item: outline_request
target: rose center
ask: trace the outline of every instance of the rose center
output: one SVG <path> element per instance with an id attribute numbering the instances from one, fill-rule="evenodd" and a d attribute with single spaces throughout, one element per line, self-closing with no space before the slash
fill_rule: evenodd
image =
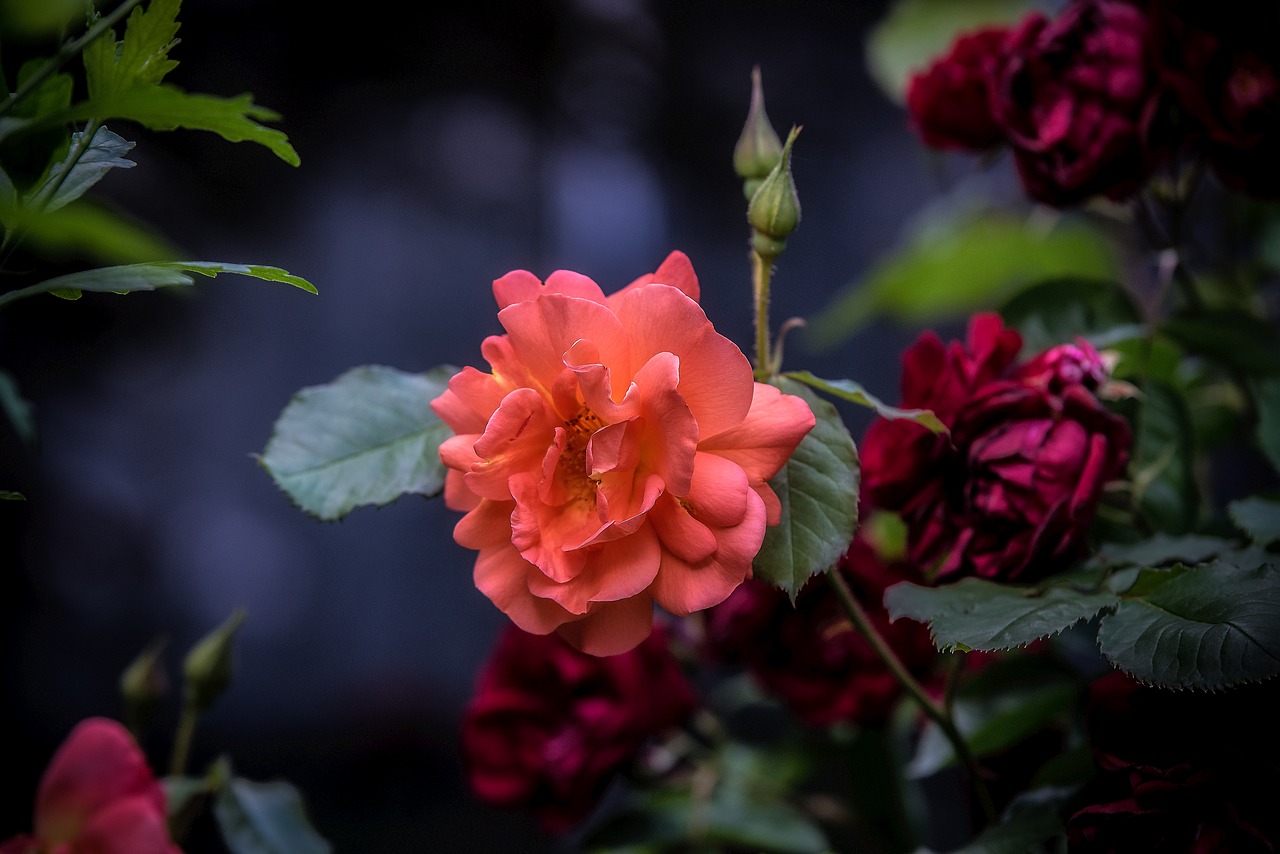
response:
<path id="1" fill-rule="evenodd" d="M 594 504 L 597 484 L 590 476 L 587 464 L 587 448 L 592 435 L 599 429 L 604 426 L 604 422 L 588 407 L 584 406 L 565 422 L 568 442 L 560 459 L 560 472 L 565 490 L 571 500 L 585 501 Z"/>

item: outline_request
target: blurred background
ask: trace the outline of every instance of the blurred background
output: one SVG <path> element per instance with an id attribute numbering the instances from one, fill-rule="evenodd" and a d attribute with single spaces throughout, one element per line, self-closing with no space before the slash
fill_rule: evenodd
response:
<path id="1" fill-rule="evenodd" d="M 170 80 L 189 91 L 229 96 L 245 92 L 275 111 L 303 163 L 294 170 L 262 147 L 195 132 L 153 133 L 120 123 L 112 128 L 137 143 L 134 169 L 110 174 L 98 194 L 178 244 L 182 258 L 277 265 L 312 281 L 320 295 L 232 275 L 162 292 L 23 300 L 0 314 L 0 358 L 34 406 L 40 444 L 31 450 L 0 425 L 0 474 L 29 500 L 0 503 L 0 615 L 5 773 L 13 794 L 0 803 L 0 840 L 29 827 L 35 780 L 67 730 L 87 715 L 121 716 L 118 673 L 155 637 L 168 638 L 165 659 L 176 687 L 182 657 L 193 642 L 243 605 L 233 686 L 197 729 L 192 769 L 226 753 L 241 777 L 291 780 L 304 794 L 316 827 L 340 851 L 562 851 L 523 816 L 495 810 L 471 798 L 462 775 L 456 732 L 474 677 L 506 619 L 470 582 L 473 554 L 452 542 L 454 515 L 441 501 L 410 498 L 323 524 L 295 509 L 255 461 L 292 394 L 366 363 L 419 372 L 441 364 L 480 365 L 480 339 L 498 330 L 490 283 L 511 269 L 582 271 L 610 291 L 655 268 L 672 248 L 688 252 L 701 279 L 705 311 L 721 332 L 748 348 L 752 337 L 745 201 L 730 158 L 747 112 L 752 66 L 761 66 L 769 115 L 780 134 L 803 124 L 792 162 L 804 215 L 774 278 L 773 320 L 813 316 L 896 242 L 904 226 L 947 182 L 868 71 L 864 38 L 887 4 L 854 0 L 549 0 L 325 7 L 282 0 L 186 0 Z M 789 338 L 787 366 L 854 380 L 895 403 L 900 352 L 918 330 L 884 322 L 820 351 L 799 330 Z M 165 757 L 178 698 L 162 711 L 151 755 Z M 862 411 L 844 410 L 856 440 L 868 420 Z"/>

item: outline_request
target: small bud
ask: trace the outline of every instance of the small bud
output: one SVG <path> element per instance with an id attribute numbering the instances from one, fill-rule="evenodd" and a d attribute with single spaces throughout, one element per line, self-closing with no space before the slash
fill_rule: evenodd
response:
<path id="1" fill-rule="evenodd" d="M 800 205 L 790 165 L 792 144 L 800 131 L 800 127 L 793 127 L 784 146 L 780 160 L 753 196 L 748 207 L 748 220 L 757 234 L 753 245 L 759 253 L 777 256 L 785 246 L 785 239 L 798 227 L 801 217 Z M 777 251 L 767 252 L 764 249 L 774 245 Z M 766 238 L 763 249 L 760 244 L 762 238 Z"/>
<path id="2" fill-rule="evenodd" d="M 169 686 L 168 679 L 160 663 L 160 655 L 167 643 L 167 638 L 161 637 L 151 642 L 120 675 L 120 688 L 126 711 L 126 717 L 135 735 L 152 715 L 160 702 L 168 694 Z"/>
<path id="3" fill-rule="evenodd" d="M 229 686 L 232 674 L 232 638 L 245 619 L 245 609 L 238 607 L 225 622 L 194 645 L 185 659 L 183 668 L 187 704 L 198 712 L 206 711 L 212 704 Z"/>
<path id="4" fill-rule="evenodd" d="M 752 93 L 748 115 L 741 135 L 735 147 L 733 158 L 735 171 L 744 181 L 744 192 L 749 202 L 761 182 L 771 172 L 781 157 L 782 143 L 766 115 L 760 70 L 757 65 L 752 71 Z"/>

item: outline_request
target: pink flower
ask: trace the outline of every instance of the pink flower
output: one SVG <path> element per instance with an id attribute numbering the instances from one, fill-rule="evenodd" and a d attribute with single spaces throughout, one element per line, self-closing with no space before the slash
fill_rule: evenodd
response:
<path id="1" fill-rule="evenodd" d="M 933 148 L 981 151 L 992 148 L 1005 141 L 1004 129 L 994 119 L 991 94 L 994 76 L 1004 57 L 1004 46 L 1010 30 L 1003 27 L 988 27 L 962 34 L 955 39 L 948 53 L 912 76 L 907 93 L 907 107 L 911 125 L 925 144 Z"/>
<path id="2" fill-rule="evenodd" d="M 594 809 L 614 775 L 637 755 L 649 738 L 681 724 L 697 706 L 697 699 L 660 629 L 626 653 L 598 658 L 570 647 L 556 635 L 532 635 L 509 625 L 477 680 L 477 689 L 465 712 L 462 729 L 462 748 L 470 785 L 479 798 L 500 807 L 529 809 L 550 832 L 565 832 Z"/>
<path id="3" fill-rule="evenodd" d="M 0 845 L 1 854 L 180 854 L 180 850 L 171 842 L 167 825 L 165 792 L 148 767 L 145 757 L 128 731 L 118 722 L 104 718 L 88 718 L 77 725 L 58 749 L 41 779 L 36 799 L 34 836 L 20 836 Z"/>
<path id="4" fill-rule="evenodd" d="M 635 647 L 651 630 L 654 603 L 681 616 L 721 603 L 749 575 L 767 526 L 779 522 L 781 505 L 766 481 L 781 468 L 815 420 L 805 401 L 754 381 L 750 364 L 735 344 L 717 333 L 698 304 L 699 284 L 687 256 L 674 251 L 657 270 L 607 297 L 590 278 L 562 269 L 542 283 L 528 271 L 514 271 L 493 282 L 504 334 L 486 338 L 481 347 L 492 371 L 463 368 L 431 406 L 456 435 L 441 444 L 440 457 L 448 468 L 444 499 L 450 508 L 466 512 L 453 531 L 459 545 L 478 550 L 474 573 L 476 586 L 522 628 L 537 635 L 557 631 L 576 648 L 601 656 Z"/>

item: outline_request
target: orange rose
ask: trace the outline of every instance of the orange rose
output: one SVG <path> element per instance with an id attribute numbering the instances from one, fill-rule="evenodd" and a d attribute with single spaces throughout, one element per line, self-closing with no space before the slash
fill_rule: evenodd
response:
<path id="1" fill-rule="evenodd" d="M 674 251 L 657 270 L 607 297 L 592 279 L 569 271 L 554 272 L 544 284 L 528 271 L 515 271 L 493 282 L 505 335 L 488 337 L 481 349 L 492 371 L 463 368 L 431 406 L 456 435 L 441 444 L 440 457 L 448 468 L 444 499 L 450 508 L 467 512 L 454 529 L 457 543 L 479 551 L 474 570 L 476 586 L 523 629 L 539 635 L 557 631 L 573 646 L 598 656 L 635 648 L 651 631 L 654 604 L 682 616 L 722 602 L 748 576 L 768 525 L 780 521 L 780 503 L 767 484 L 815 422 L 805 401 L 754 381 L 750 364 L 737 346 L 716 332 L 698 304 L 699 284 L 687 256 Z"/>

